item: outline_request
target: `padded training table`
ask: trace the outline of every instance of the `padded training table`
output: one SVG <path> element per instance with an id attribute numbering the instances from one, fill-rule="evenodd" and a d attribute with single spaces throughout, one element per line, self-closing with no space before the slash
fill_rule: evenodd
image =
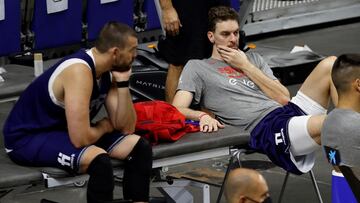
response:
<path id="1" fill-rule="evenodd" d="M 214 133 L 204 133 L 200 132 L 187 134 L 177 141 L 172 143 L 163 143 L 153 146 L 153 168 L 161 170 L 163 167 L 200 160 L 218 157 L 231 154 L 230 149 L 234 146 L 242 146 L 247 145 L 249 138 L 249 134 L 244 132 L 239 131 L 235 126 L 227 126 Z M 46 187 L 50 187 L 82 181 L 89 179 L 87 175 L 71 176 L 64 171 L 56 168 L 43 167 L 25 167 L 17 165 L 10 160 L 3 150 L 0 151 L 0 191 L 9 191 L 15 188 L 36 183 L 44 183 Z M 210 194 L 209 186 L 205 184 L 190 184 L 190 180 L 176 180 L 180 182 L 176 185 L 176 181 L 170 185 L 166 183 L 152 183 L 153 187 L 166 188 L 178 189 L 190 185 L 199 187 L 203 187 L 204 202 L 209 202 Z M 122 173 L 122 166 L 121 161 L 113 160 L 115 176 Z M 183 197 L 178 194 L 174 202 L 181 202 Z M 172 192 L 163 188 L 163 193 L 166 192 L 170 193 Z M 168 197 L 173 198 L 172 194 L 168 194 Z M 189 195 L 190 193 L 185 194 Z"/>

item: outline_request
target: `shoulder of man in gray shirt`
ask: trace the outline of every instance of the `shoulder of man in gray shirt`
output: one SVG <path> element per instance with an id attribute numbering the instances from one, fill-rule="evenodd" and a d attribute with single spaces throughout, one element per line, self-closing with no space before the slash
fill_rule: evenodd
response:
<path id="1" fill-rule="evenodd" d="M 352 167 L 356 167 L 360 168 L 360 124 L 360 113 L 347 109 L 342 109 L 336 108 L 330 112 L 325 120 L 323 125 L 321 138 L 321 142 L 323 146 L 327 146 L 338 150 L 340 154 L 340 164 Z"/>

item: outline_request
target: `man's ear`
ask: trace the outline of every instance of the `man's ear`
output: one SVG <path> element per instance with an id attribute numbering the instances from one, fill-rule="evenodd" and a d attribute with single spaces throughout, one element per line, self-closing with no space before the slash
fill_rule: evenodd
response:
<path id="1" fill-rule="evenodd" d="M 354 83 L 355 88 L 360 94 L 360 79 L 358 78 L 357 78 Z"/>
<path id="2" fill-rule="evenodd" d="M 239 198 L 238 203 L 244 203 L 246 201 L 246 197 L 243 195 L 242 194 Z"/>
<path id="3" fill-rule="evenodd" d="M 214 33 L 210 31 L 208 31 L 207 34 L 209 40 L 213 45 L 215 40 L 214 37 Z"/>
<path id="4" fill-rule="evenodd" d="M 117 47 L 112 47 L 110 48 L 109 48 L 107 52 L 111 55 L 113 55 L 117 54 L 117 50 L 118 52 Z"/>
<path id="5" fill-rule="evenodd" d="M 118 47 L 112 47 L 108 50 L 112 58 L 116 59 L 119 51 L 120 51 Z"/>

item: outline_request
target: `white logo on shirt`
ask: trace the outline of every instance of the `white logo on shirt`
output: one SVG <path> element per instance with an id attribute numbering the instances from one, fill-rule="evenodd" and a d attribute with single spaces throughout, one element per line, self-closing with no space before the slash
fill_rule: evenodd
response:
<path id="1" fill-rule="evenodd" d="M 230 84 L 233 85 L 237 85 L 241 83 L 251 88 L 255 88 L 255 85 L 252 81 L 243 79 L 238 80 L 234 78 L 230 78 L 229 81 Z"/>

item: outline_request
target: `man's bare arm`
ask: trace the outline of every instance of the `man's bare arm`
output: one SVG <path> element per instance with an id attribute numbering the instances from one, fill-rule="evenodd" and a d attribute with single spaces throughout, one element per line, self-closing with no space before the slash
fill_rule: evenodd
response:
<path id="1" fill-rule="evenodd" d="M 110 91 L 106 99 L 106 108 L 109 115 L 114 128 L 127 134 L 131 134 L 135 131 L 136 119 L 137 119 L 135 110 L 134 109 L 130 92 L 128 87 L 117 88 L 115 84 L 116 81 L 128 81 L 130 77 L 131 73 L 131 69 L 127 72 L 122 73 L 114 71 L 112 72 L 113 76 L 113 86 Z"/>
<path id="2" fill-rule="evenodd" d="M 204 112 L 191 109 L 190 107 L 193 97 L 193 93 L 187 91 L 181 90 L 179 90 L 175 95 L 173 102 L 173 105 L 188 119 L 194 120 L 200 122 L 200 131 L 204 132 L 208 132 L 217 131 L 219 127 L 220 128 L 224 127 L 220 122 L 213 118 L 211 116 Z"/>
<path id="3" fill-rule="evenodd" d="M 222 58 L 233 67 L 238 69 L 242 71 L 257 85 L 258 85 L 261 90 L 270 98 L 283 105 L 288 103 L 290 96 L 289 92 L 286 87 L 281 84 L 278 80 L 274 80 L 265 75 L 261 70 L 256 67 L 248 60 L 246 54 L 240 50 L 236 50 L 225 46 L 218 46 L 218 51 Z"/>
<path id="4" fill-rule="evenodd" d="M 90 145 L 94 143 L 104 134 L 112 131 L 113 128 L 108 118 L 101 119 L 95 126 L 90 126 L 89 109 L 89 104 L 93 85 L 91 69 L 82 64 L 75 64 L 70 67 L 66 68 L 58 77 L 56 80 L 61 88 L 57 90 L 59 94 L 64 96 L 59 100 L 64 101 L 68 130 L 71 142 L 73 143 L 75 147 L 82 147 Z M 81 68 L 74 66 L 82 66 Z"/>
<path id="5" fill-rule="evenodd" d="M 162 18 L 163 28 L 165 29 L 166 33 L 172 36 L 174 36 L 178 34 L 179 32 L 179 28 L 182 26 L 178 16 L 178 14 L 174 7 L 173 8 L 172 1 L 170 0 L 159 0 L 160 5 L 162 12 Z"/>

